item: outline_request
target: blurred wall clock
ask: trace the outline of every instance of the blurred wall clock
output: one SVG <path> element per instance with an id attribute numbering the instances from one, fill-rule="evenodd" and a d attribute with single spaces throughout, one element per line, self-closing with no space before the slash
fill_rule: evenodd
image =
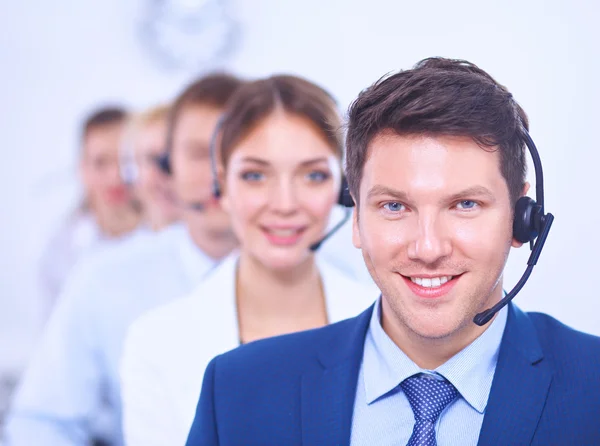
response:
<path id="1" fill-rule="evenodd" d="M 141 24 L 142 42 L 160 65 L 168 69 L 179 69 L 199 71 L 207 71 L 220 68 L 237 49 L 241 34 L 239 22 L 231 15 L 231 0 L 144 0 Z"/>

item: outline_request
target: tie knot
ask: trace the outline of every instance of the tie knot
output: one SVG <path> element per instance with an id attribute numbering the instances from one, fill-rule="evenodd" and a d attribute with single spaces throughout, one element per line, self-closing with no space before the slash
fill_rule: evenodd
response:
<path id="1" fill-rule="evenodd" d="M 401 383 L 401 387 L 408 399 L 417 421 L 424 420 L 435 422 L 444 409 L 456 398 L 458 392 L 454 386 L 446 380 L 438 379 L 423 374 L 419 374 L 408 378 Z"/>

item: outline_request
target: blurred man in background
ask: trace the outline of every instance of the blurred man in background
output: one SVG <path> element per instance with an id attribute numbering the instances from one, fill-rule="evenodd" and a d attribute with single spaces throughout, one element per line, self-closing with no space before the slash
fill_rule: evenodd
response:
<path id="1" fill-rule="evenodd" d="M 211 178 L 209 156 L 209 144 L 215 125 L 228 99 L 241 83 L 239 79 L 226 74 L 216 74 L 199 79 L 188 86 L 175 101 L 171 110 L 167 145 L 168 155 L 161 157 L 160 166 L 165 173 L 171 175 L 178 203 L 182 213 L 182 221 L 154 235 L 146 234 L 103 252 L 79 266 L 69 279 L 46 329 L 41 342 L 15 396 L 7 421 L 6 432 L 7 446 L 50 445 L 87 445 L 98 436 L 108 445 L 122 446 L 120 394 L 118 371 L 123 339 L 130 322 L 146 310 L 190 292 L 221 258 L 225 257 L 237 244 L 230 227 L 229 219 L 216 200 L 211 199 Z M 105 406 L 111 408 L 109 418 L 103 416 Z"/>
<path id="2" fill-rule="evenodd" d="M 44 298 L 45 314 L 49 313 L 71 269 L 80 258 L 104 242 L 113 239 L 117 239 L 130 232 L 138 226 L 141 215 L 120 175 L 119 162 L 119 147 L 128 114 L 124 109 L 119 107 L 105 107 L 92 112 L 85 120 L 82 126 L 81 149 L 79 164 L 80 177 L 83 184 L 83 199 L 51 239 L 42 257 L 40 268 L 40 280 Z"/>
<path id="3" fill-rule="evenodd" d="M 180 218 L 180 210 L 175 196 L 171 179 L 159 167 L 157 160 L 164 155 L 166 147 L 169 107 L 164 105 L 154 107 L 133 116 L 128 124 L 126 134 L 123 142 L 122 165 L 122 173 L 125 181 L 133 187 L 136 197 L 140 202 L 143 212 L 143 223 L 150 229 L 156 231 L 164 228 Z"/>

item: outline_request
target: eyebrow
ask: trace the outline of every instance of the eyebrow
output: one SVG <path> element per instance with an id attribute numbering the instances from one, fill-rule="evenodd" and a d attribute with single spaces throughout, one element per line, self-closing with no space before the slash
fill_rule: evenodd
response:
<path id="1" fill-rule="evenodd" d="M 450 201 L 455 201 L 466 198 L 475 197 L 484 197 L 491 201 L 496 201 L 494 194 L 490 190 L 483 186 L 479 185 L 478 186 L 474 186 L 463 190 L 450 196 L 448 199 Z"/>
<path id="2" fill-rule="evenodd" d="M 374 185 L 369 191 L 366 198 L 370 199 L 373 197 L 383 195 L 390 196 L 399 200 L 403 202 L 408 201 L 408 196 L 406 193 L 381 185 Z"/>
<path id="3" fill-rule="evenodd" d="M 202 152 L 208 153 L 210 150 L 209 146 L 205 143 L 200 141 L 188 140 L 181 143 L 182 147 L 187 151 Z"/>
<path id="4" fill-rule="evenodd" d="M 495 196 L 490 190 L 483 186 L 478 185 L 478 186 L 469 187 L 459 192 L 455 193 L 444 199 L 451 202 L 467 198 L 484 197 L 491 201 L 495 201 Z M 390 196 L 402 202 L 406 202 L 409 201 L 409 197 L 407 193 L 395 189 L 380 185 L 375 185 L 368 193 L 367 198 L 369 199 L 376 196 L 385 195 Z"/>
<path id="5" fill-rule="evenodd" d="M 248 156 L 241 159 L 242 162 L 249 162 L 259 164 L 265 166 L 271 165 L 268 161 L 260 158 Z M 328 157 L 319 157 L 303 161 L 300 164 L 300 166 L 307 166 L 318 163 L 324 162 L 328 162 Z"/>

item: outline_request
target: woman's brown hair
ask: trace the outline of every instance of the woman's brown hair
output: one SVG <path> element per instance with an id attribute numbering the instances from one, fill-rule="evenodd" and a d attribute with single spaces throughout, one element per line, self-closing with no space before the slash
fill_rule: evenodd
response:
<path id="1" fill-rule="evenodd" d="M 279 110 L 305 118 L 314 124 L 316 128 L 328 142 L 337 155 L 341 158 L 343 153 L 343 139 L 341 135 L 341 121 L 334 98 L 324 89 L 311 82 L 296 76 L 286 75 L 277 75 L 268 78 L 247 83 L 238 89 L 227 104 L 220 128 L 220 134 L 219 155 L 221 163 L 226 166 L 232 152 L 236 145 L 265 119 L 274 112 Z"/>

